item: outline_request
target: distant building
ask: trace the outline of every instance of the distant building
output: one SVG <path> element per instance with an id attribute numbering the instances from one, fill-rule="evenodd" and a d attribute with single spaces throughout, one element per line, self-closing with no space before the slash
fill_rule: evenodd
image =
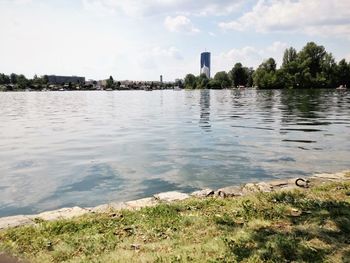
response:
<path id="1" fill-rule="evenodd" d="M 65 76 L 47 75 L 49 84 L 65 84 L 69 83 L 76 84 L 84 84 L 85 82 L 85 77 L 71 76 Z"/>
<path id="2" fill-rule="evenodd" d="M 211 53 L 209 52 L 203 52 L 202 54 L 201 52 L 200 67 L 200 74 L 204 74 L 209 78 L 210 78 L 211 70 Z"/>

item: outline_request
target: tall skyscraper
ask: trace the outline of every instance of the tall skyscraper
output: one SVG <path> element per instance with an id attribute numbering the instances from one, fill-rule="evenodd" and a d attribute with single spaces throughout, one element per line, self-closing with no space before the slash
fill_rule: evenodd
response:
<path id="1" fill-rule="evenodd" d="M 200 69 L 200 74 L 204 74 L 209 78 L 210 78 L 211 66 L 211 53 L 209 52 L 203 52 L 202 54 L 201 52 Z"/>

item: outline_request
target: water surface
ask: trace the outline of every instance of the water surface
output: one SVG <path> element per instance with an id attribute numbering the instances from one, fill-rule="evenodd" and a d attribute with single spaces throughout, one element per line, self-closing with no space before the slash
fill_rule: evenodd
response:
<path id="1" fill-rule="evenodd" d="M 145 197 L 162 191 L 177 190 L 188 192 L 197 189 L 207 187 L 215 188 L 252 181 L 288 177 L 297 175 L 306 176 L 316 172 L 332 172 L 350 168 L 350 93 L 331 90 L 289 91 L 221 90 L 178 91 L 169 90 L 148 92 L 139 91 L 107 92 L 54 92 L 0 93 L 0 216 L 35 213 L 67 206 L 92 206 L 112 201 L 122 201 Z"/>

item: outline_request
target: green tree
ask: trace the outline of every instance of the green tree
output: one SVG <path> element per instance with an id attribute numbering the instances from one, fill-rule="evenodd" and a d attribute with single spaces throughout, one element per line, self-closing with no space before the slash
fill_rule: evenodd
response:
<path id="1" fill-rule="evenodd" d="M 26 79 L 26 78 L 22 73 L 21 75 L 17 75 L 16 82 L 19 89 L 24 89 L 28 87 L 29 83 L 28 79 Z"/>
<path id="2" fill-rule="evenodd" d="M 226 71 L 220 71 L 222 72 L 217 72 L 214 77 L 215 82 L 212 82 L 212 84 L 214 84 L 219 83 L 219 87 L 222 88 L 229 88 L 231 85 L 230 81 L 229 76 Z"/>
<path id="3" fill-rule="evenodd" d="M 16 84 L 17 82 L 17 75 L 15 73 L 11 73 L 10 78 L 11 85 L 12 84 Z"/>
<path id="4" fill-rule="evenodd" d="M 337 80 L 336 75 L 337 77 L 337 65 L 333 56 L 331 53 L 326 53 L 322 61 L 321 62 L 321 71 L 317 73 L 316 78 L 316 83 L 317 87 L 328 88 L 332 88 L 336 86 Z"/>
<path id="5" fill-rule="evenodd" d="M 251 87 L 254 85 L 253 81 L 254 69 L 252 68 L 244 68 L 246 69 L 246 73 L 248 77 L 247 79 L 247 83 L 246 86 Z"/>
<path id="6" fill-rule="evenodd" d="M 174 85 L 182 89 L 184 88 L 184 83 L 182 79 L 176 79 L 174 83 Z"/>
<path id="7" fill-rule="evenodd" d="M 336 73 L 337 77 L 336 82 L 336 86 L 343 85 L 350 87 L 350 63 L 347 63 L 345 59 L 342 59 L 338 64 L 336 68 Z"/>
<path id="8" fill-rule="evenodd" d="M 308 67 L 311 75 L 314 79 L 316 77 L 317 73 L 321 72 L 321 66 L 324 59 L 327 53 L 326 52 L 324 47 L 316 45 L 314 42 L 310 42 L 306 44 L 306 45 L 298 54 L 298 59 L 300 63 L 303 67 Z"/>
<path id="9" fill-rule="evenodd" d="M 288 88 L 298 88 L 300 84 L 299 83 L 301 74 L 300 73 L 302 70 L 299 64 L 298 59 L 298 55 L 296 51 L 293 47 L 289 47 L 291 48 L 285 50 L 281 69 L 283 74 L 284 82 L 284 86 Z"/>
<path id="10" fill-rule="evenodd" d="M 282 88 L 284 87 L 283 82 L 283 71 L 281 70 L 276 71 L 276 63 L 274 59 L 273 58 L 269 58 L 269 59 L 263 62 L 254 73 L 253 79 L 256 86 L 261 89 L 269 89 Z"/>
<path id="11" fill-rule="evenodd" d="M 196 88 L 196 79 L 195 75 L 191 74 L 187 74 L 184 81 L 184 85 L 186 89 L 192 89 Z"/>
<path id="12" fill-rule="evenodd" d="M 222 89 L 221 82 L 217 80 L 213 79 L 210 79 L 208 84 L 208 88 L 213 89 Z"/>
<path id="13" fill-rule="evenodd" d="M 230 72 L 229 75 L 234 86 L 246 86 L 248 82 L 248 79 L 247 68 L 244 68 L 241 63 L 236 63 Z"/>
<path id="14" fill-rule="evenodd" d="M 0 84 L 9 84 L 10 82 L 10 78 L 9 76 L 2 73 L 0 75 Z"/>
<path id="15" fill-rule="evenodd" d="M 309 42 L 298 54 L 297 63 L 298 61 L 298 73 L 295 74 L 296 84 L 297 88 L 311 88 L 324 87 L 329 86 L 325 83 L 326 79 L 326 73 L 322 72 L 322 68 L 324 60 L 327 59 L 327 53 L 324 47 L 318 45 L 313 42 Z"/>
<path id="16" fill-rule="evenodd" d="M 45 76 L 42 76 L 43 82 L 43 84 L 48 84 L 49 83 L 49 79 L 47 75 L 43 75 Z"/>
<path id="17" fill-rule="evenodd" d="M 291 47 L 287 49 L 286 49 L 284 53 L 282 67 L 286 67 L 287 66 L 291 63 L 296 61 L 298 56 L 297 57 L 297 52 L 295 48 Z"/>
<path id="18" fill-rule="evenodd" d="M 204 89 L 208 88 L 209 80 L 207 76 L 205 76 L 207 75 L 203 73 L 201 74 L 200 75 L 196 77 L 196 88 L 200 89 Z"/>
<path id="19" fill-rule="evenodd" d="M 114 80 L 112 76 L 111 75 L 107 81 L 106 86 L 107 89 L 114 89 Z"/>

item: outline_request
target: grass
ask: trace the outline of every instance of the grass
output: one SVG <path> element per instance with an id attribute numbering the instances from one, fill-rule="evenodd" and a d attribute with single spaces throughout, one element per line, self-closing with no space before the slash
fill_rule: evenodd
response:
<path id="1" fill-rule="evenodd" d="M 350 183 L 332 183 L 303 191 L 278 192 L 265 194 L 261 193 L 240 198 L 224 199 L 209 198 L 204 200 L 192 199 L 172 204 L 164 204 L 136 211 L 112 211 L 107 214 L 89 215 L 74 219 L 53 222 L 37 221 L 36 225 L 5 230 L 0 232 L 0 251 L 33 262 L 350 262 Z"/>

